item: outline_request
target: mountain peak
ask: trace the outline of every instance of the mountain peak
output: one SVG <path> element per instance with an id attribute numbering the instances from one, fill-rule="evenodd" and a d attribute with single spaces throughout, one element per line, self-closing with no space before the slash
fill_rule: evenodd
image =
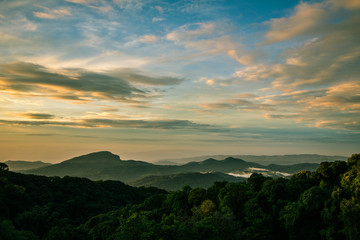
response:
<path id="1" fill-rule="evenodd" d="M 94 162 L 113 161 L 120 161 L 120 157 L 108 151 L 101 151 L 97 152 L 91 153 L 76 157 L 66 161 L 67 162 Z"/>
<path id="2" fill-rule="evenodd" d="M 217 162 L 219 161 L 213 158 L 209 158 L 203 161 L 203 163 Z"/>
<path id="3" fill-rule="evenodd" d="M 228 157 L 223 160 L 223 161 L 230 162 L 246 162 L 244 160 L 232 157 Z"/>

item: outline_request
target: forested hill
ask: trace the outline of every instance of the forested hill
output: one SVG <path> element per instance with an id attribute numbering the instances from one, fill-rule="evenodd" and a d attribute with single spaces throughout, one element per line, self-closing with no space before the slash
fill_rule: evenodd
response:
<path id="1" fill-rule="evenodd" d="M 100 181 L 94 182 L 83 178 L 63 177 L 45 177 L 9 172 L 5 165 L 0 163 L 0 240 L 12 239 L 129 239 L 211 239 L 247 239 L 251 240 L 260 239 L 268 240 L 287 239 L 295 240 L 311 239 L 358 240 L 360 235 L 360 154 L 354 154 L 345 162 L 339 161 L 321 163 L 319 168 L 314 172 L 302 171 L 292 175 L 290 179 L 265 177 L 260 174 L 254 174 L 245 182 L 234 183 L 218 182 L 207 189 L 185 187 L 181 190 L 175 191 L 169 193 L 155 188 L 134 188 L 117 181 Z"/>
<path id="2" fill-rule="evenodd" d="M 90 217 L 116 209 L 120 209 L 129 204 L 136 204 L 141 203 L 148 197 L 166 193 L 166 191 L 155 188 L 137 188 L 126 185 L 119 181 L 97 181 L 95 182 L 85 178 L 71 177 L 48 177 L 22 174 L 11 172 L 5 169 L 4 164 L 0 163 L 0 240 L 9 239 L 10 240 L 23 239 L 85 239 L 75 228 L 81 224 L 86 222 Z"/>

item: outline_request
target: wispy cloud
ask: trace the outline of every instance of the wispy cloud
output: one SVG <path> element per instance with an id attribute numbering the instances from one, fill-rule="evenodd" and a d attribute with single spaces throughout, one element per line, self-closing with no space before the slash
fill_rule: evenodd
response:
<path id="1" fill-rule="evenodd" d="M 28 120 L 10 120 L 0 119 L 0 124 L 15 125 L 21 125 L 40 126 L 44 125 L 53 126 L 83 127 L 92 128 L 139 128 L 162 129 L 196 129 L 201 130 L 210 129 L 211 131 L 212 126 L 210 125 L 194 123 L 194 122 L 187 120 L 162 119 L 156 120 L 128 120 L 110 119 L 101 118 L 97 119 L 71 119 L 59 121 L 60 120 L 36 120 L 32 121 Z"/>
<path id="2" fill-rule="evenodd" d="M 144 35 L 140 37 L 139 40 L 140 42 L 149 43 L 153 43 L 157 41 L 159 39 L 154 35 Z"/>
<path id="3" fill-rule="evenodd" d="M 73 3 L 78 4 L 84 5 L 90 8 L 98 10 L 101 12 L 108 12 L 112 10 L 113 10 L 112 6 L 107 3 L 106 1 L 100 0 L 102 1 L 86 0 L 65 0 L 65 1 Z"/>
<path id="4" fill-rule="evenodd" d="M 160 96 L 157 92 L 158 88 L 180 84 L 184 79 L 173 77 L 161 76 L 150 74 L 134 69 L 117 69 L 105 72 L 95 72 L 82 69 L 50 69 L 40 65 L 23 62 L 14 62 L 12 63 L 0 64 L 0 92 L 11 96 L 24 97 L 48 98 L 83 103 L 93 102 L 99 100 L 119 102 L 127 104 L 131 107 L 138 108 L 148 107 L 148 102 L 155 96 Z"/>
<path id="5" fill-rule="evenodd" d="M 134 69 L 128 68 L 125 68 L 121 69 L 117 69 L 109 71 L 108 74 L 125 80 L 133 84 L 142 84 L 156 86 L 166 86 L 177 85 L 184 81 L 184 79 L 175 77 L 163 76 L 156 75 L 147 73 L 143 73 L 142 71 Z"/>
<path id="6" fill-rule="evenodd" d="M 207 128 L 210 126 L 203 124 L 199 124 L 186 120 L 124 120 L 104 119 L 88 119 L 83 121 L 85 124 L 89 124 L 93 126 L 100 127 L 100 126 L 107 127 L 120 127 L 141 128 L 165 129 L 188 129 Z"/>
<path id="7" fill-rule="evenodd" d="M 231 28 L 224 23 L 216 22 L 203 22 L 201 23 L 187 24 L 180 27 L 167 34 L 165 38 L 169 41 L 173 42 L 177 45 L 182 46 L 192 52 L 188 58 L 193 58 L 212 55 L 224 54 L 234 59 L 240 63 L 244 65 L 250 64 L 253 59 L 250 53 L 246 52 L 241 42 L 233 40 L 231 36 L 227 34 L 226 28 Z"/>
<path id="8" fill-rule="evenodd" d="M 166 35 L 166 39 L 169 40 L 173 41 L 178 42 L 197 39 L 200 37 L 209 36 L 213 34 L 215 30 L 215 24 L 213 23 L 198 23 L 196 24 L 186 25 L 182 26 Z"/>
<path id="9" fill-rule="evenodd" d="M 282 18 L 272 19 L 269 23 L 271 27 L 269 31 L 266 34 L 266 43 L 272 43 L 282 41 L 289 40 L 295 37 L 301 36 L 312 32 L 317 30 L 325 24 L 328 17 L 327 12 L 323 3 L 310 4 L 305 2 L 299 4 L 295 9 L 295 13 L 291 16 Z"/>
<path id="10" fill-rule="evenodd" d="M 72 15 L 69 9 L 65 8 L 62 8 L 58 9 L 50 9 L 46 12 L 33 12 L 34 16 L 38 18 L 49 19 L 54 19 L 61 18 L 66 16 L 70 16 Z"/>
<path id="11" fill-rule="evenodd" d="M 298 91 L 265 97 L 260 98 L 266 103 L 271 104 L 277 107 L 277 109 L 286 109 L 288 113 L 287 114 L 279 113 L 265 114 L 264 117 L 268 119 L 294 119 L 299 122 L 305 122 L 315 127 L 324 128 L 351 129 L 349 130 L 360 129 L 360 123 L 358 120 L 360 116 L 360 84 L 356 81 L 335 85 L 324 89 Z"/>
<path id="12" fill-rule="evenodd" d="M 54 119 L 55 117 L 55 115 L 46 113 L 30 112 L 26 113 L 20 113 L 16 115 L 20 116 L 30 119 Z"/>
<path id="13" fill-rule="evenodd" d="M 257 102 L 255 102 L 245 99 L 228 99 L 226 100 L 214 103 L 209 103 L 201 104 L 200 106 L 205 109 L 210 110 L 221 110 L 225 109 L 244 110 L 249 110 L 247 111 L 256 110 L 261 110 L 272 111 L 274 107 L 269 104 L 265 104 Z"/>
<path id="14" fill-rule="evenodd" d="M 152 20 L 152 22 L 160 22 L 165 20 L 165 18 L 159 17 L 154 17 Z"/>
<path id="15" fill-rule="evenodd" d="M 128 10 L 138 10 L 142 8 L 146 3 L 148 1 L 138 0 L 113 0 L 113 2 L 119 6 L 121 8 Z"/>
<path id="16" fill-rule="evenodd" d="M 360 32 L 358 27 L 360 23 L 359 10 L 352 1 L 326 1 L 318 3 L 300 3 L 295 9 L 294 13 L 288 17 L 273 19 L 269 22 L 271 28 L 265 33 L 266 43 L 269 47 L 273 44 L 284 41 L 288 41 L 296 39 L 296 44 L 292 44 L 286 48 L 273 60 L 263 61 L 259 59 L 234 73 L 235 76 L 244 81 L 250 81 L 271 80 L 273 89 L 279 89 L 285 91 L 292 91 L 310 87 L 328 87 L 332 85 L 352 81 L 359 77 L 360 71 L 356 65 L 360 58 L 360 43 L 358 40 L 360 36 Z M 353 6 L 353 8 L 346 7 Z"/>
<path id="17" fill-rule="evenodd" d="M 161 15 L 164 11 L 164 8 L 160 6 L 155 6 L 155 9 L 158 10 L 158 11 Z"/>
<path id="18" fill-rule="evenodd" d="M 144 95 L 144 92 L 132 86 L 125 80 L 98 73 L 88 71 L 81 69 L 69 69 L 62 72 L 58 72 L 46 68 L 40 65 L 22 62 L 17 62 L 13 63 L 0 64 L 1 73 L 0 77 L 2 90 L 6 93 L 14 93 L 18 92 L 37 93 L 39 97 L 40 95 L 56 97 L 72 96 L 74 100 L 79 99 L 94 99 L 98 98 L 103 99 L 113 99 L 121 101 L 125 101 L 135 95 Z"/>

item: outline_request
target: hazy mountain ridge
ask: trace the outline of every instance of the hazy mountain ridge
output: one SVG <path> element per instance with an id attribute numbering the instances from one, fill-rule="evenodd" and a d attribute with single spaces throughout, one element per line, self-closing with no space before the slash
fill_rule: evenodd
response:
<path id="1" fill-rule="evenodd" d="M 52 176 L 68 176 L 85 177 L 94 180 L 119 180 L 127 183 L 136 181 L 151 176 L 161 176 L 185 173 L 202 172 L 219 172 L 226 174 L 236 172 L 251 171 L 251 168 L 264 168 L 269 170 L 282 172 L 290 174 L 302 170 L 307 170 L 314 171 L 318 166 L 318 164 L 292 165 L 281 166 L 277 165 L 272 165 L 266 166 L 252 162 L 247 162 L 241 159 L 237 159 L 232 157 L 225 158 L 224 160 L 218 160 L 210 158 L 200 162 L 191 162 L 180 166 L 162 165 L 158 165 L 142 161 L 126 160 L 121 160 L 119 156 L 107 151 L 102 151 L 88 154 L 67 160 L 60 163 L 35 169 L 26 170 L 20 172 L 39 175 Z M 179 179 L 173 179 L 174 185 Z M 198 181 L 205 176 L 200 176 Z M 285 176 L 280 174 L 278 176 Z"/>
<path id="2" fill-rule="evenodd" d="M 150 163 L 139 161 L 129 160 L 127 161 L 121 160 L 119 156 L 107 151 L 101 151 L 80 156 L 46 167 L 28 170 L 21 172 L 49 176 L 68 176 L 85 177 L 94 180 L 113 180 L 130 181 L 140 177 L 148 171 L 155 172 L 154 165 Z"/>
<path id="3" fill-rule="evenodd" d="M 8 165 L 9 169 L 12 171 L 26 170 L 38 168 L 51 165 L 51 163 L 48 163 L 40 161 L 34 161 L 28 162 L 30 161 L 14 160 L 9 160 L 5 162 L 4 163 Z"/>
<path id="4" fill-rule="evenodd" d="M 155 162 L 155 164 L 165 165 L 166 164 L 178 165 L 183 164 L 190 162 L 197 162 L 202 161 L 205 159 L 213 158 L 211 159 L 221 160 L 226 158 L 231 157 L 244 160 L 248 162 L 253 162 L 261 164 L 280 164 L 284 165 L 303 163 L 319 163 L 329 161 L 327 162 L 340 161 L 346 161 L 348 157 L 342 156 L 331 156 L 315 154 L 290 154 L 286 155 L 208 155 L 185 158 L 162 159 L 162 160 Z"/>

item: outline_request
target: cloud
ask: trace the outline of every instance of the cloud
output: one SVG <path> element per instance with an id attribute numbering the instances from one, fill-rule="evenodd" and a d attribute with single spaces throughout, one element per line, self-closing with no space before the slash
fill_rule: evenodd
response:
<path id="1" fill-rule="evenodd" d="M 266 43 L 271 43 L 289 40 L 295 37 L 306 34 L 313 31 L 317 29 L 324 24 L 327 18 L 327 12 L 325 8 L 323 3 L 310 4 L 303 2 L 298 5 L 295 9 L 295 13 L 291 16 L 282 18 L 272 19 L 269 23 L 271 27 L 269 31 L 266 34 Z"/>
<path id="2" fill-rule="evenodd" d="M 80 4 L 85 4 L 94 3 L 94 0 L 66 0 L 64 1 Z"/>
<path id="3" fill-rule="evenodd" d="M 267 113 L 263 115 L 265 119 L 295 119 L 299 118 L 300 115 L 298 114 L 269 114 Z"/>
<path id="4" fill-rule="evenodd" d="M 22 116 L 29 119 L 54 119 L 55 117 L 55 115 L 44 113 L 31 112 L 27 113 L 22 113 L 18 114 L 18 116 Z"/>
<path id="5" fill-rule="evenodd" d="M 158 40 L 156 36 L 154 35 L 144 35 L 138 39 L 140 40 L 138 41 L 145 43 L 153 43 L 157 41 Z"/>
<path id="6" fill-rule="evenodd" d="M 85 0 L 65 0 L 65 1 L 77 4 L 85 5 L 86 6 L 100 11 L 101 12 L 108 12 L 114 9 L 104 1 Z"/>
<path id="7" fill-rule="evenodd" d="M 158 41 L 158 37 L 152 34 L 147 34 L 149 35 L 143 35 L 139 37 L 138 38 L 133 40 L 126 43 L 125 44 L 124 46 L 128 47 L 132 47 L 142 43 L 148 44 L 152 43 L 156 43 Z"/>
<path id="8" fill-rule="evenodd" d="M 114 0 L 112 1 L 120 7 L 120 8 L 128 10 L 138 10 L 143 8 L 143 7 L 146 3 L 146 1 L 140 0 Z"/>
<path id="9" fill-rule="evenodd" d="M 215 80 L 213 79 L 208 79 L 207 81 L 206 79 L 206 84 L 211 86 L 214 85 L 215 85 Z"/>
<path id="10" fill-rule="evenodd" d="M 54 19 L 61 18 L 66 16 L 70 16 L 72 15 L 69 9 L 65 8 L 60 8 L 62 9 L 56 9 L 50 10 L 47 12 L 33 12 L 34 16 L 38 18 L 49 19 Z"/>
<path id="11" fill-rule="evenodd" d="M 214 103 L 205 103 L 200 105 L 201 108 L 208 110 L 219 110 L 230 109 L 243 110 L 247 110 L 251 111 L 253 110 L 257 110 L 264 111 L 262 110 L 271 111 L 273 110 L 273 106 L 269 104 L 265 104 L 257 102 L 253 102 L 245 99 L 228 99 L 226 100 Z"/>
<path id="12" fill-rule="evenodd" d="M 144 96 L 145 92 L 132 86 L 125 80 L 104 74 L 89 71 L 82 69 L 64 69 L 57 72 L 40 65 L 22 62 L 14 62 L 10 63 L 0 64 L 0 88 L 9 93 L 25 93 L 41 95 L 52 97 L 64 98 L 65 95 L 68 99 L 76 100 L 111 99 L 121 101 L 129 100 L 135 96 Z"/>
<path id="13" fill-rule="evenodd" d="M 101 72 L 95 72 L 77 68 L 50 69 L 40 65 L 23 62 L 12 62 L 8 63 L 0 64 L 0 92 L 14 97 L 31 98 L 48 98 L 60 100 L 70 101 L 74 103 L 87 103 L 99 100 L 120 102 L 126 104 L 122 107 L 143 108 L 147 108 L 152 98 L 161 96 L 166 91 L 162 87 L 177 85 L 185 80 L 175 77 L 163 76 L 147 73 L 134 69 L 118 69 Z"/>
<path id="14" fill-rule="evenodd" d="M 205 130 L 207 129 L 211 129 L 212 125 L 194 123 L 194 122 L 187 120 L 166 119 L 150 120 L 126 120 L 99 118 L 101 119 L 75 119 L 59 121 L 60 120 L 54 120 L 50 121 L 44 120 L 38 120 L 34 121 L 26 120 L 10 120 L 0 119 L 0 124 L 14 125 L 37 126 L 61 126 L 76 127 L 99 128 L 135 128 L 158 129 L 201 129 Z"/>
<path id="15" fill-rule="evenodd" d="M 159 6 L 155 6 L 155 9 L 159 11 L 159 12 L 161 15 L 164 11 L 163 7 Z"/>
<path id="16" fill-rule="evenodd" d="M 33 126 L 43 126 L 47 125 L 52 126 L 74 126 L 72 127 L 80 126 L 79 124 L 75 122 L 63 121 L 38 121 L 20 120 L 8 120 L 0 119 L 0 124 L 13 125 Z"/>
<path id="17" fill-rule="evenodd" d="M 358 120 L 360 117 L 360 81 L 353 81 L 335 85 L 322 89 L 304 90 L 298 91 L 263 97 L 259 98 L 265 103 L 276 106 L 276 109 L 286 109 L 287 114 L 280 113 L 266 114 L 263 116 L 267 119 L 294 119 L 299 122 L 303 122 L 308 123 L 311 127 L 356 130 L 360 130 L 360 121 Z"/>
<path id="18" fill-rule="evenodd" d="M 27 136 L 33 136 L 46 137 L 57 136 L 61 134 L 49 133 L 40 133 L 36 134 L 38 133 L 35 133 L 31 134 L 24 134 Z"/>
<path id="19" fill-rule="evenodd" d="M 215 30 L 215 24 L 213 23 L 197 23 L 195 24 L 186 24 L 171 32 L 166 35 L 166 39 L 172 41 L 178 42 L 180 41 L 197 39 L 200 37 L 208 36 L 213 34 Z"/>
<path id="20" fill-rule="evenodd" d="M 152 22 L 158 22 L 163 21 L 166 19 L 164 18 L 158 17 L 154 17 L 152 20 Z"/>
<path id="21" fill-rule="evenodd" d="M 349 121 L 345 120 L 341 120 L 337 119 L 338 120 L 330 120 L 318 121 L 315 126 L 319 128 L 326 128 L 339 129 L 339 128 L 351 130 L 355 130 L 360 131 L 360 121 L 353 119 L 355 120 Z"/>
<path id="22" fill-rule="evenodd" d="M 101 127 L 118 127 L 137 128 L 141 128 L 164 129 L 187 129 L 206 128 L 211 125 L 199 124 L 195 123 L 191 121 L 185 120 L 167 120 L 169 119 L 163 120 L 125 120 L 103 119 L 86 119 L 88 120 L 83 120 L 86 125 L 88 124 L 92 126 Z"/>
<path id="23" fill-rule="evenodd" d="M 268 78 L 270 77 L 272 72 L 263 64 L 256 64 L 258 65 L 254 65 L 248 66 L 241 70 L 237 71 L 233 74 L 233 76 L 245 81 L 256 81 Z"/>
<path id="24" fill-rule="evenodd" d="M 332 86 L 328 88 L 323 96 L 312 97 L 305 99 L 299 101 L 302 103 L 306 103 L 309 109 L 315 108 L 324 110 L 329 111 L 329 110 L 334 111 L 358 111 L 360 114 L 360 79 L 357 81 L 344 83 Z"/>
<path id="25" fill-rule="evenodd" d="M 330 0 L 329 2 L 333 4 L 336 7 L 342 7 L 348 9 L 348 10 L 352 10 L 360 8 L 360 2 L 357 0 Z"/>
<path id="26" fill-rule="evenodd" d="M 173 77 L 159 76 L 147 73 L 144 73 L 138 70 L 129 68 L 122 68 L 124 69 L 119 69 L 110 71 L 107 73 L 112 76 L 123 79 L 133 84 L 142 84 L 156 86 L 168 86 L 175 85 L 179 84 L 184 81 L 184 79 Z"/>
<path id="27" fill-rule="evenodd" d="M 360 73 L 360 68 L 356 66 L 360 59 L 360 31 L 358 26 L 360 25 L 360 8 L 347 9 L 348 4 L 352 4 L 352 1 L 340 1 L 336 5 L 332 0 L 319 3 L 300 3 L 295 9 L 295 13 L 289 17 L 276 19 L 271 20 L 271 28 L 265 35 L 268 44 L 270 44 L 293 39 L 293 42 L 276 57 L 268 61 L 260 59 L 256 59 L 252 65 L 251 61 L 244 67 L 236 72 L 232 75 L 244 81 L 256 81 L 267 80 L 272 81 L 272 85 L 273 89 L 281 90 L 286 92 L 312 87 L 328 87 L 335 84 L 352 81 L 358 77 Z M 293 38 L 297 38 L 296 42 Z"/>
<path id="28" fill-rule="evenodd" d="M 358 11 L 360 8 L 360 3 L 356 0 L 328 0 L 318 3 L 309 3 L 303 2 L 296 6 L 294 13 L 291 16 L 287 17 L 273 19 L 267 22 L 270 26 L 270 30 L 265 34 L 266 40 L 264 43 L 268 44 L 273 43 L 290 40 L 297 37 L 302 37 L 312 35 L 319 35 L 333 31 L 336 26 L 339 19 L 343 18 L 347 19 L 358 15 Z M 343 11 L 343 8 L 347 9 L 348 11 Z"/>
<path id="29" fill-rule="evenodd" d="M 257 55 L 259 53 L 251 53 L 237 40 L 233 40 L 231 36 L 227 34 L 227 29 L 231 27 L 223 23 L 213 22 L 202 23 L 186 24 L 167 34 L 165 38 L 169 41 L 173 42 L 177 45 L 188 49 L 191 54 L 188 58 L 201 57 L 211 55 L 224 54 L 244 65 L 248 65 L 254 60 L 252 54 Z"/>

